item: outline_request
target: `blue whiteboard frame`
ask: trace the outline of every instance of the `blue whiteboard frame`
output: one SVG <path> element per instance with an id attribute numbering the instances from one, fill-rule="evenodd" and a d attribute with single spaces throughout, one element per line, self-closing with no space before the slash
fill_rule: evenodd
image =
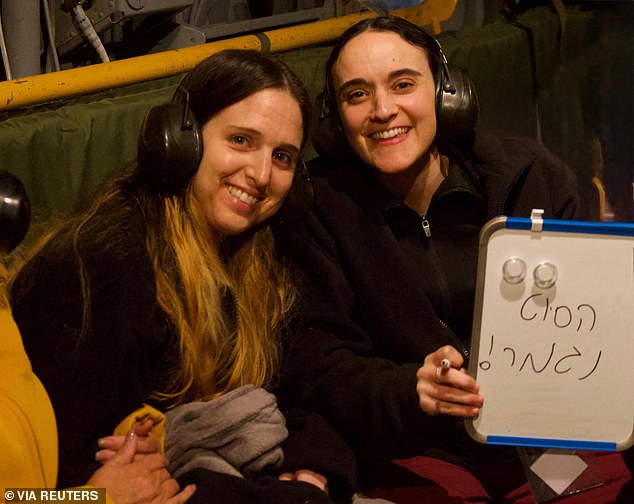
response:
<path id="1" fill-rule="evenodd" d="M 484 226 L 480 234 L 480 243 L 474 317 L 469 374 L 478 380 L 479 356 L 485 344 L 481 337 L 481 328 L 485 291 L 487 255 L 487 251 L 490 239 L 498 232 L 506 230 L 517 230 L 528 234 L 535 233 L 571 233 L 589 236 L 597 235 L 601 236 L 634 237 L 634 224 L 611 222 L 591 222 L 547 219 L 523 218 L 501 216 L 493 219 Z M 536 437 L 489 432 L 482 432 L 478 426 L 477 419 L 465 419 L 465 427 L 472 438 L 481 443 L 499 445 L 585 450 L 621 451 L 634 445 L 634 416 L 632 420 L 632 431 L 626 439 L 610 440 L 590 440 L 558 435 L 553 437 L 543 436 Z M 633 354 L 630 369 L 634 370 L 634 356 Z M 483 409 L 487 407 L 486 391 Z M 632 327 L 631 337 L 634 338 L 634 327 Z"/>
<path id="2" fill-rule="evenodd" d="M 634 237 L 634 224 L 629 223 L 611 222 L 597 222 L 543 219 L 542 231 L 561 232 L 574 232 L 588 234 L 593 234 L 623 236 L 630 236 Z M 494 227 L 487 232 L 492 233 L 498 229 L 497 222 L 501 223 L 508 229 L 527 230 L 531 230 L 534 221 L 530 218 L 504 217 L 499 217 L 487 224 Z M 482 231 L 487 233 L 486 224 Z"/>

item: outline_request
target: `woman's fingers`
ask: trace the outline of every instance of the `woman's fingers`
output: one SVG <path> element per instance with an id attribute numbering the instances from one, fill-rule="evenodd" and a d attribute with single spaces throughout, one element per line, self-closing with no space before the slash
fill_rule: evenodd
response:
<path id="1" fill-rule="evenodd" d="M 158 440 L 151 435 L 139 435 L 136 431 L 134 431 L 137 435 L 137 453 L 142 454 L 149 454 L 158 452 L 160 449 L 160 444 Z M 98 439 L 98 447 L 103 450 L 116 451 L 122 447 L 125 441 L 125 436 L 116 436 L 108 436 Z"/>
<path id="2" fill-rule="evenodd" d="M 419 406 L 427 415 L 434 416 L 440 414 L 462 417 L 472 417 L 477 415 L 485 399 L 479 393 L 479 387 L 476 381 L 461 367 L 464 361 L 460 353 L 453 346 L 445 346 L 426 356 L 423 366 L 417 370 L 417 383 L 416 388 L 419 399 Z"/>

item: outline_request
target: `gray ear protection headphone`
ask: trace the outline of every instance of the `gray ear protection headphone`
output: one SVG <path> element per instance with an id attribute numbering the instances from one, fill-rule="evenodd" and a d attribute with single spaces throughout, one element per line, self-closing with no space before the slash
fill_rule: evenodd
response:
<path id="1" fill-rule="evenodd" d="M 203 147 L 201 128 L 189 105 L 189 93 L 179 86 L 172 100 L 165 104 L 158 105 L 150 109 L 143 121 L 137 146 L 137 165 L 135 176 L 137 183 L 158 192 L 169 194 L 183 190 L 196 172 L 202 159 Z M 288 225 L 296 223 L 309 209 L 312 204 L 313 190 L 309 173 L 302 159 L 299 160 L 291 188 L 282 207 L 273 218 L 278 223 Z"/>

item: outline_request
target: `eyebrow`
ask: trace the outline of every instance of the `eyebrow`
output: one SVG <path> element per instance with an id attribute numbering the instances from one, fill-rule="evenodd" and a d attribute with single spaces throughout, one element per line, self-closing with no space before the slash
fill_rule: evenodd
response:
<path id="1" fill-rule="evenodd" d="M 388 80 L 393 80 L 399 77 L 404 76 L 408 76 L 421 77 L 423 74 L 419 71 L 412 68 L 401 68 L 393 71 L 388 74 Z M 343 83 L 339 89 L 337 94 L 340 95 L 344 92 L 349 88 L 359 85 L 363 85 L 368 83 L 368 81 L 362 78 L 355 78 L 357 79 L 352 79 Z"/>

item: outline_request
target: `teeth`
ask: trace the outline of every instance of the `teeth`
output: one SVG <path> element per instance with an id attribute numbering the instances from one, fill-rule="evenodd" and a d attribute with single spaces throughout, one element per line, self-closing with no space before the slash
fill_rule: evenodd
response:
<path id="1" fill-rule="evenodd" d="M 258 198 L 257 198 L 234 186 L 226 184 L 227 189 L 233 196 L 237 198 L 241 201 L 250 205 L 254 205 L 258 202 Z"/>
<path id="2" fill-rule="evenodd" d="M 387 139 L 392 138 L 401 134 L 405 134 L 408 130 L 408 128 L 401 127 L 397 128 L 394 128 L 387 130 L 374 133 L 369 136 L 376 139 Z"/>

